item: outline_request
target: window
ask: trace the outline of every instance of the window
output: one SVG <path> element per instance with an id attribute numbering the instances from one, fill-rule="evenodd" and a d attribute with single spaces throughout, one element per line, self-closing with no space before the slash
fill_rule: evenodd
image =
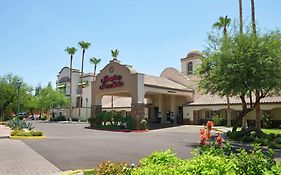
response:
<path id="1" fill-rule="evenodd" d="M 213 118 L 213 117 L 218 115 L 218 111 L 205 111 L 205 117 L 206 119 L 211 118 L 209 119 Z"/>
<path id="2" fill-rule="evenodd" d="M 193 74 L 193 63 L 190 61 L 187 65 L 187 74 Z"/>
<path id="3" fill-rule="evenodd" d="M 79 107 L 79 100 L 81 104 L 81 108 L 82 106 L 83 108 L 82 97 L 80 101 L 80 97 L 75 98 L 77 99 L 76 102 L 76 107 Z"/>
<path id="4" fill-rule="evenodd" d="M 205 118 L 211 118 L 210 111 L 205 111 Z"/>

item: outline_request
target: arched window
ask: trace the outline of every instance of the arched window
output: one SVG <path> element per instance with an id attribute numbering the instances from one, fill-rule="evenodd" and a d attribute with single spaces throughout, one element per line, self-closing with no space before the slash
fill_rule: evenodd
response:
<path id="1" fill-rule="evenodd" d="M 187 74 L 193 74 L 193 63 L 190 61 L 187 65 Z"/>

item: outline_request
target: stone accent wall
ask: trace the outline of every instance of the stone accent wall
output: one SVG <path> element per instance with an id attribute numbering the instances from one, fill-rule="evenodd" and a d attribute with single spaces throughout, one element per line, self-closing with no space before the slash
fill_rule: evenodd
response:
<path id="1" fill-rule="evenodd" d="M 92 105 L 91 108 L 91 117 L 94 118 L 95 118 L 96 114 L 100 112 L 102 112 L 102 105 Z"/>
<path id="2" fill-rule="evenodd" d="M 145 111 L 145 104 L 143 103 L 132 103 L 131 106 L 131 114 L 132 116 L 135 120 L 135 129 L 141 129 L 140 124 L 141 120 L 144 119 Z"/>
<path id="3" fill-rule="evenodd" d="M 91 105 L 91 118 L 95 118 L 97 113 L 101 112 L 102 110 L 102 105 Z M 91 122 L 90 121 L 90 126 L 93 127 L 94 127 L 95 123 Z"/>

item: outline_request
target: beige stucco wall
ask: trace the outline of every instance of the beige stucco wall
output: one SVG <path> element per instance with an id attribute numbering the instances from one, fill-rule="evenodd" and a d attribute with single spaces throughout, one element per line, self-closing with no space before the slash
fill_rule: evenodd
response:
<path id="1" fill-rule="evenodd" d="M 280 108 L 276 108 L 271 111 L 272 119 L 275 120 L 281 120 L 281 106 Z"/>
<path id="2" fill-rule="evenodd" d="M 181 72 L 185 75 L 187 75 L 187 64 L 190 62 L 194 63 L 193 64 L 193 72 L 195 71 L 202 62 L 200 59 L 201 58 L 191 58 L 193 59 L 188 59 L 181 61 Z"/>
<path id="3" fill-rule="evenodd" d="M 193 120 L 193 111 L 197 111 L 200 110 L 200 116 L 204 116 L 204 111 L 209 110 L 217 111 L 220 110 L 225 110 L 226 108 L 226 106 L 222 105 L 213 105 L 211 106 L 184 106 L 183 111 L 183 116 L 184 118 L 188 118 L 191 120 Z M 281 120 L 281 104 L 261 104 L 261 112 L 265 110 L 272 110 L 271 113 L 274 121 L 275 120 Z M 255 120 L 255 110 L 254 110 L 250 112 L 246 115 L 247 120 Z M 237 111 L 241 111 L 242 109 L 241 105 L 231 105 L 231 109 Z"/>
<path id="4" fill-rule="evenodd" d="M 143 103 L 144 101 L 144 83 L 143 85 L 144 79 L 144 75 L 130 70 L 130 69 L 116 61 L 111 60 L 109 64 L 105 66 L 97 76 L 96 81 L 93 81 L 92 84 L 93 88 L 92 89 L 92 98 L 93 102 L 92 105 L 101 105 L 101 99 L 104 95 L 108 95 L 113 94 L 116 96 L 125 96 L 132 97 L 132 103 Z M 124 82 L 123 86 L 119 87 L 112 88 L 106 89 L 101 90 L 100 87 L 102 85 L 101 80 L 102 79 L 106 76 L 113 76 L 116 75 L 122 75 L 122 79 L 120 80 Z M 114 70 L 112 73 L 110 70 L 112 66 Z"/>
<path id="5" fill-rule="evenodd" d="M 72 107 L 74 108 L 76 107 L 77 97 L 78 97 L 81 95 L 76 91 L 80 91 L 80 86 L 77 85 L 80 83 L 80 73 L 76 70 L 75 69 L 72 73 Z M 88 81 L 88 86 L 84 88 L 83 87 L 83 92 L 82 96 L 83 104 L 82 102 L 83 107 L 86 107 L 86 98 L 88 98 L 88 106 L 92 105 L 91 104 L 91 83 L 93 79 L 93 77 L 92 75 L 88 73 L 89 74 L 84 74 L 83 81 Z M 64 84 L 66 85 L 66 91 L 65 95 L 69 96 L 70 94 L 70 83 L 69 81 L 61 83 L 59 83 L 59 80 L 64 77 L 68 77 L 68 79 L 70 74 L 70 70 L 68 67 L 64 67 L 59 73 L 57 77 L 57 85 Z"/>

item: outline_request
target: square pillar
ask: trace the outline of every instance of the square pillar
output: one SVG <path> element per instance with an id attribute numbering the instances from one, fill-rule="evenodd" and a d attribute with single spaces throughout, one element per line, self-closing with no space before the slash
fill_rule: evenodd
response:
<path id="1" fill-rule="evenodd" d="M 145 111 L 145 104 L 143 103 L 132 103 L 131 106 L 131 115 L 135 120 L 135 129 L 141 129 L 140 124 L 142 119 L 144 119 Z"/>
<path id="2" fill-rule="evenodd" d="M 170 112 L 171 112 L 170 116 L 172 123 L 173 125 L 173 123 L 177 123 L 177 119 L 176 116 L 177 116 L 175 108 L 175 96 L 173 95 L 171 95 L 170 108 Z"/>
<path id="3" fill-rule="evenodd" d="M 91 105 L 91 118 L 95 118 L 97 113 L 102 112 L 102 105 Z M 92 128 L 94 124 L 94 123 L 90 123 L 91 125 Z"/>

